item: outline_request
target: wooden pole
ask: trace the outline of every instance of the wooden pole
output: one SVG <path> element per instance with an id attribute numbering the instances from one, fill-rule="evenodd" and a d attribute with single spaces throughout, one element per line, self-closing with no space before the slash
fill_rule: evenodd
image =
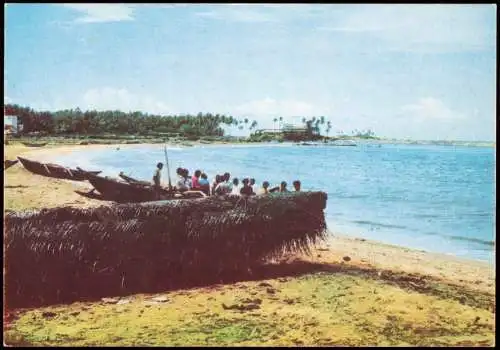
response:
<path id="1" fill-rule="evenodd" d="M 172 188 L 171 184 L 171 180 L 169 166 L 168 156 L 167 152 L 166 139 L 165 141 L 164 148 L 166 163 L 167 167 L 167 171 L 169 184 L 169 190 L 173 189 Z"/>

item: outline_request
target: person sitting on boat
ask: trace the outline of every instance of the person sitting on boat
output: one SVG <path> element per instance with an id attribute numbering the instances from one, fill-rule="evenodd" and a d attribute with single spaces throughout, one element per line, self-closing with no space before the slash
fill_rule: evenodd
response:
<path id="1" fill-rule="evenodd" d="M 255 194 L 253 191 L 252 187 L 250 186 L 250 182 L 248 178 L 246 178 L 242 180 L 243 185 L 241 189 L 240 190 L 240 194 L 243 195 L 253 195 Z"/>
<path id="2" fill-rule="evenodd" d="M 253 192 L 255 193 L 253 194 L 257 193 L 257 189 L 255 184 L 256 182 L 257 181 L 253 178 L 250 178 L 249 183 L 250 187 L 251 187 Z"/>
<path id="3" fill-rule="evenodd" d="M 185 180 L 185 182 L 189 189 L 193 188 L 192 187 L 192 183 L 191 178 L 189 174 L 189 170 L 186 168 L 184 168 L 183 171 L 183 176 Z"/>
<path id="4" fill-rule="evenodd" d="M 200 188 L 199 180 L 201 175 L 201 171 L 200 170 L 196 170 L 194 174 L 191 179 L 191 188 L 194 190 L 199 190 Z"/>
<path id="5" fill-rule="evenodd" d="M 210 195 L 210 186 L 209 182 L 205 173 L 201 173 L 199 181 L 200 190 L 206 194 L 207 196 Z"/>
<path id="6" fill-rule="evenodd" d="M 295 180 L 294 182 L 293 180 L 293 185 L 296 192 L 300 192 L 301 190 L 301 182 L 299 180 Z"/>
<path id="7" fill-rule="evenodd" d="M 158 164 L 157 162 L 157 167 L 154 174 L 153 179 L 153 183 L 155 187 L 160 187 L 161 185 L 161 171 L 163 167 L 163 163 L 159 162 Z"/>
<path id="8" fill-rule="evenodd" d="M 240 195 L 239 179 L 238 178 L 234 178 L 232 182 L 233 183 L 232 188 L 231 194 L 234 195 Z"/>
<path id="9" fill-rule="evenodd" d="M 232 176 L 228 173 L 224 173 L 221 178 L 221 182 L 219 183 L 215 189 L 215 194 L 219 196 L 231 193 L 232 189 L 231 182 L 230 184 L 229 180 Z"/>
<path id="10" fill-rule="evenodd" d="M 211 188 L 211 195 L 215 195 L 215 190 L 220 182 L 221 182 L 221 175 L 216 175 L 212 183 Z"/>
<path id="11" fill-rule="evenodd" d="M 268 194 L 269 192 L 268 187 L 269 189 L 269 185 L 270 185 L 268 181 L 264 181 L 261 188 L 257 191 L 257 194 L 260 195 Z"/>
<path id="12" fill-rule="evenodd" d="M 215 194 L 218 195 L 223 195 L 230 194 L 232 190 L 232 186 L 230 182 L 229 183 L 230 175 L 230 174 L 226 172 L 223 176 L 222 175 L 221 181 L 217 186 L 215 190 Z"/>
<path id="13" fill-rule="evenodd" d="M 177 171 L 178 176 L 178 180 L 176 184 L 176 188 L 177 190 L 182 192 L 187 191 L 190 189 L 188 179 L 188 174 L 187 170 L 182 168 L 178 168 Z"/>
<path id="14" fill-rule="evenodd" d="M 279 193 L 280 192 L 289 192 L 289 191 L 286 186 L 287 186 L 287 183 L 284 181 L 282 181 L 280 185 Z"/>

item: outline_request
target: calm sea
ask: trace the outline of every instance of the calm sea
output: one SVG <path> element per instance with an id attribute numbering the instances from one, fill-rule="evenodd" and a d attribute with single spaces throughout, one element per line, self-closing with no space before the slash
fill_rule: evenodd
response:
<path id="1" fill-rule="evenodd" d="M 217 174 L 228 172 L 237 177 L 254 177 L 260 185 L 265 179 L 275 185 L 284 180 L 291 186 L 292 180 L 301 179 L 304 190 L 321 190 L 329 193 L 326 214 L 330 231 L 433 252 L 445 253 L 477 260 L 493 261 L 495 234 L 495 176 L 494 172 L 495 148 L 415 145 L 374 145 L 367 144 L 352 147 L 274 145 L 242 146 L 216 146 L 212 145 L 181 148 L 168 148 L 172 179 L 178 166 L 187 167 L 191 173 L 197 168 L 207 172 L 210 181 Z M 92 149 L 59 156 L 51 161 L 70 166 L 78 166 L 92 170 L 103 170 L 103 174 L 116 177 L 120 170 L 136 178 L 151 180 L 157 162 L 165 160 L 163 145 L 142 145 L 137 147 L 106 150 Z M 162 179 L 167 183 L 166 170 Z"/>

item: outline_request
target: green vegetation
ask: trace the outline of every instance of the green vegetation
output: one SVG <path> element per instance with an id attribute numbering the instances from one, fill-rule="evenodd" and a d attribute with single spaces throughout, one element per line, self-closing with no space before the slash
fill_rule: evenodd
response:
<path id="1" fill-rule="evenodd" d="M 309 118 L 302 118 L 304 132 L 299 135 L 287 133 L 287 125 L 282 117 L 274 118 L 275 125 L 279 122 L 279 133 L 271 136 L 255 135 L 258 125 L 257 121 L 250 121 L 247 117 L 240 120 L 234 117 L 219 114 L 205 113 L 162 116 L 140 112 L 104 111 L 72 109 L 52 112 L 46 111 L 36 111 L 28 107 L 24 107 L 14 104 L 6 104 L 3 114 L 19 116 L 19 123 L 23 126 L 20 135 L 25 136 L 31 135 L 62 138 L 66 140 L 71 138 L 88 139 L 90 143 L 107 143 L 102 140 L 128 140 L 132 143 L 137 143 L 145 140 L 180 139 L 191 141 L 196 141 L 202 138 L 224 138 L 227 130 L 235 129 L 253 132 L 247 141 L 254 142 L 293 140 L 317 140 L 323 138 L 320 131 L 322 126 L 328 138 L 333 125 L 323 116 Z M 365 138 L 374 138 L 373 132 L 369 130 L 365 132 L 353 132 L 353 136 Z"/>
<path id="2" fill-rule="evenodd" d="M 23 127 L 22 134 L 37 133 L 44 135 L 92 135 L 101 138 L 103 134 L 152 136 L 167 138 L 181 136 L 197 139 L 202 136 L 224 136 L 223 126 L 237 126 L 243 123 L 248 125 L 248 118 L 241 122 L 231 116 L 207 113 L 206 114 L 165 116 L 148 114 L 140 112 L 125 113 L 120 111 L 97 111 L 93 110 L 84 112 L 79 109 L 50 112 L 46 111 L 40 112 L 27 107 L 22 107 L 18 105 L 5 105 L 5 115 L 17 115 Z M 249 125 L 253 129 L 256 125 L 256 121 Z"/>
<path id="3" fill-rule="evenodd" d="M 158 302 L 152 299 L 158 295 L 137 295 L 116 300 L 111 304 L 100 302 L 53 306 L 40 309 L 19 311 L 5 331 L 5 343 L 12 345 L 58 346 L 90 346 L 94 345 L 121 346 L 139 345 L 172 346 L 206 345 L 211 346 L 250 345 L 287 346 L 306 345 L 383 346 L 493 346 L 495 337 L 494 312 L 484 305 L 472 306 L 453 299 L 444 299 L 434 295 L 432 288 L 423 293 L 410 290 L 405 286 L 394 285 L 383 280 L 341 272 L 324 272 L 309 273 L 296 278 L 277 278 L 253 282 L 243 282 L 162 294 Z"/>

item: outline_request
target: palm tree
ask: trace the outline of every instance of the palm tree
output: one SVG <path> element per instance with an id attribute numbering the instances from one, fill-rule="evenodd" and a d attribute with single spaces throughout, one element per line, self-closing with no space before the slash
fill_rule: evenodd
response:
<path id="1" fill-rule="evenodd" d="M 273 119 L 274 124 L 274 128 L 276 131 L 276 122 L 279 120 L 276 118 Z"/>
<path id="2" fill-rule="evenodd" d="M 279 125 L 280 131 L 282 128 L 283 117 L 279 117 Z"/>
<path id="3" fill-rule="evenodd" d="M 326 132 L 328 138 L 329 134 L 329 133 L 331 129 L 331 122 L 329 121 L 327 121 L 327 125 Z"/>
<path id="4" fill-rule="evenodd" d="M 304 116 L 302 119 L 302 123 L 305 124 L 306 124 L 306 119 Z"/>

